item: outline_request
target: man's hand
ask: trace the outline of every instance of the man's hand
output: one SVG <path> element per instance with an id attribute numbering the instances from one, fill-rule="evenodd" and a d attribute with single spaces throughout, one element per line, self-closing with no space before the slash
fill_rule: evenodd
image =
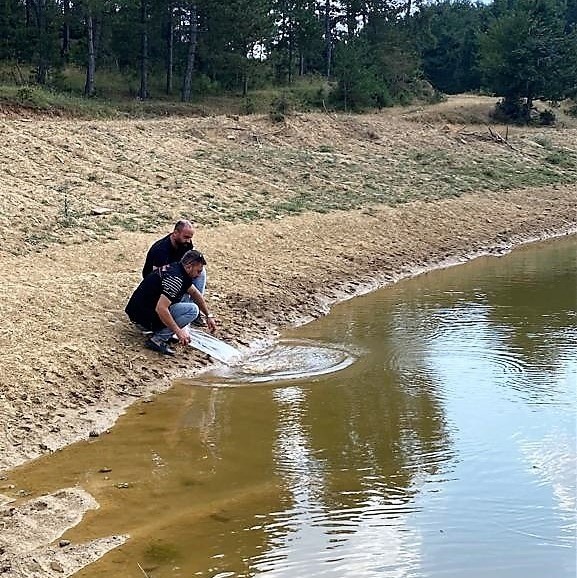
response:
<path id="1" fill-rule="evenodd" d="M 217 327 L 215 322 L 214 318 L 210 317 L 207 317 L 207 327 L 211 334 L 215 332 Z"/>
<path id="2" fill-rule="evenodd" d="M 175 333 L 175 334 L 178 339 L 180 344 L 183 345 L 187 345 L 190 341 L 190 336 L 187 330 L 183 329 L 184 328 L 179 328 Z"/>

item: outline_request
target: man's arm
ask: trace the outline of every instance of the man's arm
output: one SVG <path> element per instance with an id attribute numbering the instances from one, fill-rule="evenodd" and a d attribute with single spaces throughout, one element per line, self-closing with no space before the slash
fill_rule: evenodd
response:
<path id="1" fill-rule="evenodd" d="M 192 284 L 188 290 L 188 293 L 196 304 L 198 305 L 199 309 L 205 316 L 207 320 L 207 327 L 212 334 L 216 329 L 216 325 L 212 317 L 209 312 L 208 307 L 202 293 Z"/>
<path id="2" fill-rule="evenodd" d="M 171 329 L 178 338 L 180 343 L 184 345 L 188 344 L 190 340 L 190 337 L 188 333 L 177 325 L 169 310 L 171 302 L 163 293 L 159 298 L 155 310 L 160 319 L 167 328 Z"/>

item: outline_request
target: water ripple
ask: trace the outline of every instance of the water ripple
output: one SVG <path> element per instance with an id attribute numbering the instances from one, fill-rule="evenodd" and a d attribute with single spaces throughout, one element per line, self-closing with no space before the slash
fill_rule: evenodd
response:
<path id="1" fill-rule="evenodd" d="M 322 344 L 312 341 L 301 339 L 283 339 L 264 349 L 251 354 L 243 359 L 238 365 L 229 367 L 220 367 L 203 374 L 202 379 L 203 385 L 230 387 L 236 385 L 254 384 L 297 379 L 308 379 L 342 370 L 355 362 L 359 355 L 359 351 L 354 348 L 336 344 Z"/>

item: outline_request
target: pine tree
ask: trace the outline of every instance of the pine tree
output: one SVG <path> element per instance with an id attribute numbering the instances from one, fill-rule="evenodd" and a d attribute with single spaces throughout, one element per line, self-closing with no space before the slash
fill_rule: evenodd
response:
<path id="1" fill-rule="evenodd" d="M 480 88 L 481 81 L 478 67 L 479 35 L 482 29 L 485 7 L 462 1 L 445 0 L 439 3 L 423 6 L 415 16 L 412 23 L 415 30 L 423 63 L 424 74 L 435 88 L 446 93 L 460 93 Z"/>
<path id="2" fill-rule="evenodd" d="M 534 99 L 559 100 L 569 95 L 574 90 L 577 77 L 577 34 L 574 28 L 566 25 L 566 5 L 560 0 L 509 0 L 508 5 L 501 1 L 495 3 L 494 10 L 495 16 L 486 33 L 481 39 L 481 67 L 487 87 L 504 98 L 505 111 L 529 120 Z"/>

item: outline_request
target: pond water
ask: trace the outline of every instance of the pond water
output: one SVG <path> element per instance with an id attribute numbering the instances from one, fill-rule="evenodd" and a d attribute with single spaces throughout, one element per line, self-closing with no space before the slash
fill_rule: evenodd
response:
<path id="1" fill-rule="evenodd" d="M 108 435 L 74 446 L 11 472 L 10 482 L 35 494 L 77 484 L 91 492 L 102 505 L 65 536 L 75 542 L 112 534 L 129 533 L 132 540 L 77 574 L 82 577 L 165 577 L 361 577 L 574 578 L 576 571 L 575 527 L 577 334 L 577 238 L 571 237 L 519 248 L 506 256 L 481 258 L 458 267 L 432 272 L 336 306 L 328 317 L 286 333 L 281 342 L 240 370 L 221 369 L 191 381 L 182 381 L 150 403 L 137 403 Z"/>

